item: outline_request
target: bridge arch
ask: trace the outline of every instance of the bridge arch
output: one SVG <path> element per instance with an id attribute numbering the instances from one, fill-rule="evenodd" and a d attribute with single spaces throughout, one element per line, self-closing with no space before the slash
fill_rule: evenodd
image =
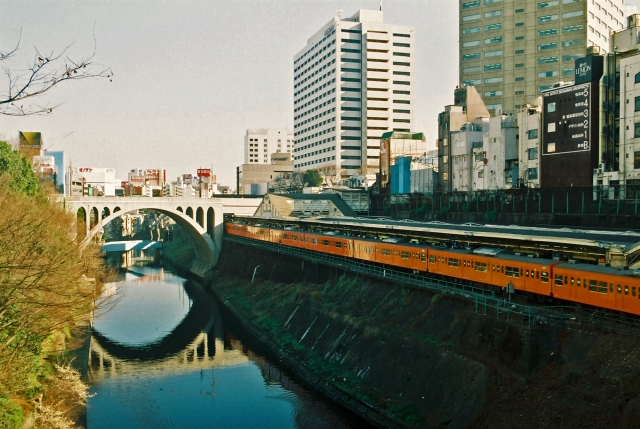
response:
<path id="1" fill-rule="evenodd" d="M 185 212 L 187 216 L 193 219 L 194 217 L 194 213 L 192 207 L 187 207 Z"/>
<path id="2" fill-rule="evenodd" d="M 175 221 L 187 235 L 191 242 L 195 252 L 197 260 L 207 265 L 215 265 L 219 254 L 221 243 L 221 236 L 217 237 L 208 233 L 210 228 L 204 224 L 205 218 L 201 226 L 195 219 L 180 211 L 174 204 L 170 205 L 153 199 L 139 199 L 138 203 L 131 207 L 114 207 L 113 211 L 109 210 L 109 206 L 104 204 L 91 204 L 78 209 L 78 217 L 82 213 L 81 210 L 98 215 L 109 211 L 109 215 L 103 218 L 101 216 L 95 223 L 91 222 L 88 234 L 78 234 L 82 238 L 83 244 L 87 244 L 95 237 L 101 234 L 103 226 L 115 219 L 121 217 L 125 214 L 141 209 L 153 210 L 163 214 Z M 200 209 L 204 214 L 204 209 Z M 213 226 L 214 233 L 216 228 Z"/>
<path id="3" fill-rule="evenodd" d="M 204 211 L 201 206 L 196 209 L 196 221 L 201 227 L 205 227 Z"/>

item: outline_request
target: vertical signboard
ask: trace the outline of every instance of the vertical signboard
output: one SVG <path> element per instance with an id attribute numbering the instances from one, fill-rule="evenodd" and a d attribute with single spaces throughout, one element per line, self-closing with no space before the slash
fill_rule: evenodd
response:
<path id="1" fill-rule="evenodd" d="M 19 134 L 20 154 L 24 157 L 31 161 L 34 156 L 40 156 L 41 151 L 42 147 L 42 140 L 40 132 L 24 132 L 20 131 Z"/>
<path id="2" fill-rule="evenodd" d="M 597 163 L 598 141 L 598 81 L 573 85 L 554 89 L 543 92 L 543 109 L 541 125 L 541 166 L 540 183 L 541 187 L 561 187 L 590 186 L 592 182 L 592 175 L 593 167 Z"/>

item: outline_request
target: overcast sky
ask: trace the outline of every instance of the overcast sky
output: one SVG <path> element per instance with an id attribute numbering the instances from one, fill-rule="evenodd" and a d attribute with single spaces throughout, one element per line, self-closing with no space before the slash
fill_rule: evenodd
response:
<path id="1" fill-rule="evenodd" d="M 1 0 L 0 52 L 12 47 L 21 33 L 21 52 L 8 65 L 15 71 L 25 67 L 33 57 L 35 47 L 44 52 L 57 51 L 72 43 L 69 56 L 81 57 L 93 52 L 94 35 L 97 42 L 96 61 L 114 70 L 114 80 L 89 80 L 62 84 L 47 96 L 48 101 L 65 103 L 48 116 L 0 117 L 0 138 L 16 140 L 19 131 L 41 131 L 47 149 L 64 151 L 76 167 L 113 167 L 118 178 L 125 178 L 131 168 L 165 168 L 173 181 L 181 173 L 194 173 L 197 167 L 212 167 L 220 183 L 235 186 L 235 167 L 243 161 L 243 137 L 247 128 L 293 128 L 293 55 L 305 46 L 307 38 L 333 17 L 340 7 L 346 17 L 361 9 L 378 9 L 380 0 L 233 0 L 191 1 L 25 1 Z M 416 27 L 415 56 L 415 131 L 424 131 L 431 146 L 437 137 L 437 116 L 444 106 L 452 103 L 457 77 L 458 21 L 456 0 L 384 0 L 384 22 Z M 640 0 L 627 0 L 628 9 L 637 7 Z"/>

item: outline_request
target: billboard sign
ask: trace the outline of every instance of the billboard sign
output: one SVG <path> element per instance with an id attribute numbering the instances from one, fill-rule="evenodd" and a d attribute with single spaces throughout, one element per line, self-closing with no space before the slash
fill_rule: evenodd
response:
<path id="1" fill-rule="evenodd" d="M 542 155 L 554 155 L 573 152 L 590 151 L 591 147 L 591 126 L 593 120 L 591 116 L 592 92 L 591 83 L 585 83 L 551 90 L 543 92 L 544 101 L 543 106 L 543 140 Z"/>
<path id="2" fill-rule="evenodd" d="M 24 157 L 30 160 L 35 156 L 40 156 L 41 151 L 42 147 L 42 140 L 40 132 L 22 132 L 22 130 L 19 134 L 20 154 Z"/>
<path id="3" fill-rule="evenodd" d="M 599 81 L 603 74 L 603 57 L 598 55 L 589 55 L 585 57 L 575 60 L 575 83 L 578 84 Z"/>

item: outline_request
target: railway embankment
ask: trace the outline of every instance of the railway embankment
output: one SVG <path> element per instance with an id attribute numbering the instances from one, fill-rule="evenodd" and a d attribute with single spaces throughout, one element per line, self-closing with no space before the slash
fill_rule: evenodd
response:
<path id="1" fill-rule="evenodd" d="M 640 339 L 637 335 L 603 332 L 582 326 L 555 326 L 539 321 L 533 326 L 523 326 L 476 313 L 474 305 L 470 302 L 344 272 L 340 269 L 260 250 L 226 241 L 212 287 L 239 317 L 249 322 L 290 366 L 315 374 L 311 380 L 321 392 L 326 387 L 335 388 L 361 406 L 406 427 L 482 428 L 487 427 L 640 427 Z"/>

